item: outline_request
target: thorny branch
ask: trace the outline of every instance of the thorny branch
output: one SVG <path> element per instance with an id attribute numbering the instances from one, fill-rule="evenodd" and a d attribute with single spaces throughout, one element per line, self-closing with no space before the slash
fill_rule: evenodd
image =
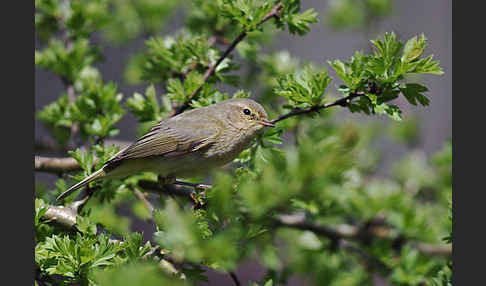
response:
<path id="1" fill-rule="evenodd" d="M 245 29 L 237 36 L 215 63 L 208 68 L 203 76 L 203 83 L 205 83 L 208 79 L 215 71 L 218 66 L 235 48 L 238 44 L 240 42 L 245 38 L 247 34 L 247 30 Z M 184 104 L 183 104 L 178 108 L 173 110 L 171 117 L 179 114 L 186 110 L 189 106 L 190 102 L 197 94 L 203 88 L 203 84 L 193 91 Z M 280 9 L 282 8 L 282 3 L 280 2 L 269 11 L 262 19 L 258 24 L 259 26 L 271 18 L 278 17 Z"/>

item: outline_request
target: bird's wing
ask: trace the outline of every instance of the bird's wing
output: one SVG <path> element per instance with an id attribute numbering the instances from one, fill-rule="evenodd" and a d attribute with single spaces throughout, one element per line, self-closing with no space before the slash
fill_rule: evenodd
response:
<path id="1" fill-rule="evenodd" d="M 203 148 L 213 142 L 215 137 L 221 132 L 221 128 L 217 121 L 211 121 L 207 119 L 202 119 L 198 116 L 184 116 L 186 117 L 175 118 L 168 120 L 162 121 L 153 127 L 150 131 L 128 147 L 117 154 L 107 162 L 108 165 L 126 159 L 141 158 L 153 156 L 175 156 L 180 155 Z"/>

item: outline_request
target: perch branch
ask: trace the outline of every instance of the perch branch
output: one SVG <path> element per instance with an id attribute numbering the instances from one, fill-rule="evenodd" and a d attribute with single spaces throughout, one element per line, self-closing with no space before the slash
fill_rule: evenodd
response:
<path id="1" fill-rule="evenodd" d="M 175 196 L 185 197 L 190 199 L 192 194 L 193 194 L 193 190 L 177 185 L 169 184 L 162 186 L 157 182 L 145 180 L 141 180 L 138 182 L 138 186 L 143 189 L 149 192 L 159 193 L 157 194 L 163 193 L 168 195 Z"/>
<path id="2" fill-rule="evenodd" d="M 76 223 L 77 214 L 74 210 L 69 207 L 59 206 L 48 206 L 48 208 L 46 212 L 43 217 L 45 219 L 59 223 L 61 225 L 65 226 L 69 228 L 73 227 Z"/>
<path id="3" fill-rule="evenodd" d="M 48 205 L 46 213 L 43 215 L 43 219 L 50 220 L 48 221 L 53 221 L 59 224 L 69 228 L 75 227 L 76 222 L 78 215 L 78 213 L 81 209 L 87 202 L 91 196 L 90 193 L 82 199 L 75 201 L 69 206 L 60 206 Z M 81 219 L 83 218 L 79 216 Z"/>

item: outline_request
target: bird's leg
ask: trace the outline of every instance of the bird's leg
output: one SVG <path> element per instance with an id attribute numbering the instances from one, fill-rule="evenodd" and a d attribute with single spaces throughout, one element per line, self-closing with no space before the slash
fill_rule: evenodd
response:
<path id="1" fill-rule="evenodd" d="M 164 177 L 160 175 L 159 174 L 157 178 L 158 180 L 158 184 L 164 189 L 175 182 L 176 180 L 177 179 L 173 176 L 168 176 Z M 173 194 L 169 192 L 169 196 L 172 198 L 177 202 L 174 195 Z"/>

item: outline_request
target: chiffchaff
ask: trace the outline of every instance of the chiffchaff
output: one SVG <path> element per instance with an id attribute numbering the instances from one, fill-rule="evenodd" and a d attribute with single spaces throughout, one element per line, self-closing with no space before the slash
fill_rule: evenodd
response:
<path id="1" fill-rule="evenodd" d="M 111 178 L 122 178 L 140 172 L 153 172 L 165 177 L 191 177 L 205 173 L 215 167 L 221 166 L 232 161 L 240 152 L 244 150 L 261 129 L 267 126 L 274 126 L 268 119 L 265 111 L 261 105 L 251 99 L 241 98 L 233 98 L 205 107 L 194 109 L 180 114 L 157 124 L 150 131 L 135 142 L 115 155 L 100 169 L 73 186 L 59 196 L 58 199 L 65 197 L 80 188 L 95 180 Z"/>

